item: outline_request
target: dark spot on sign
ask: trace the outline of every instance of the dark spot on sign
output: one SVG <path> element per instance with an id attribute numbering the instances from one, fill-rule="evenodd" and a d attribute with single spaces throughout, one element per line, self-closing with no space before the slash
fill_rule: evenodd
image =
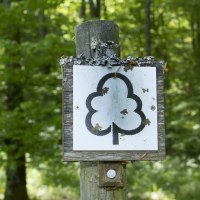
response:
<path id="1" fill-rule="evenodd" d="M 101 130 L 103 128 L 97 123 L 96 123 L 94 128 L 92 128 L 92 132 L 94 133 Z"/>
<path id="2" fill-rule="evenodd" d="M 151 122 L 148 118 L 143 121 L 144 124 L 149 126 Z"/>
<path id="3" fill-rule="evenodd" d="M 75 109 L 78 110 L 79 108 L 79 106 L 76 106 Z"/>
<path id="4" fill-rule="evenodd" d="M 131 70 L 135 67 L 133 66 L 137 66 L 137 62 L 135 61 L 129 60 L 131 61 L 127 61 L 129 62 L 125 65 L 124 70 L 126 72 L 129 70 Z"/>
<path id="5" fill-rule="evenodd" d="M 128 113 L 127 109 L 125 109 L 120 112 L 120 113 L 124 115 L 128 114 Z"/>
<path id="6" fill-rule="evenodd" d="M 143 93 L 148 92 L 149 92 L 149 91 L 148 87 L 147 89 L 142 88 L 144 89 L 142 89 Z"/>
<path id="7" fill-rule="evenodd" d="M 101 92 L 102 95 L 105 95 L 109 90 L 109 88 L 108 87 L 104 87 Z"/>
<path id="8" fill-rule="evenodd" d="M 124 119 L 123 115 L 121 118 Z"/>

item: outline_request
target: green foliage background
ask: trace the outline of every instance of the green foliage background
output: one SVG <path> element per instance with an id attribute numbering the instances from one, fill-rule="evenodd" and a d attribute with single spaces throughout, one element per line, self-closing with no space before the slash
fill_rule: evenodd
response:
<path id="1" fill-rule="evenodd" d="M 14 0 L 10 1 L 0 0 L 0 7 L 0 126 L 0 199 L 3 199 L 6 179 L 5 170 L 8 165 L 14 165 L 13 161 L 8 158 L 12 151 L 17 148 L 19 154 L 25 153 L 26 157 L 27 177 L 27 186 L 30 199 L 36 200 L 79 199 L 79 165 L 72 163 L 62 163 L 61 131 L 61 72 L 58 62 L 62 55 L 75 55 L 74 32 L 74 27 L 84 21 L 91 19 L 88 2 L 86 1 L 86 11 L 84 16 L 80 16 L 81 1 L 71 0 Z M 199 170 L 200 154 L 200 81 L 199 77 L 200 71 L 200 0 L 152 0 L 151 7 L 151 54 L 155 57 L 166 61 L 168 70 L 165 76 L 166 139 L 167 149 L 167 160 L 160 162 L 134 162 L 128 165 L 129 199 L 148 200 L 197 200 L 200 195 L 200 174 Z M 137 57 L 145 56 L 145 0 L 112 0 L 108 1 L 102 1 L 101 18 L 112 20 L 119 25 L 120 31 L 121 53 L 123 57 L 130 55 Z M 15 96 L 10 96 L 16 88 L 21 88 Z M 8 145 L 4 141 L 11 140 L 16 141 Z M 15 143 L 20 140 L 20 144 Z"/>

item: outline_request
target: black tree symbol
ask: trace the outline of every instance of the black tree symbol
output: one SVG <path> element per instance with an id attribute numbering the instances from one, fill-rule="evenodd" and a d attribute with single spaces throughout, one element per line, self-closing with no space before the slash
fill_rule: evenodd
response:
<path id="1" fill-rule="evenodd" d="M 88 130 L 93 134 L 98 136 L 102 136 L 106 135 L 111 132 L 111 125 L 102 131 L 101 128 L 98 123 L 98 127 L 94 127 L 92 124 L 91 120 L 94 113 L 98 112 L 97 110 L 93 109 L 92 104 L 91 106 L 92 101 L 95 97 L 102 96 L 105 94 L 101 91 L 103 91 L 104 87 L 103 87 L 106 81 L 111 78 L 116 78 L 116 77 L 122 80 L 123 80 L 126 85 L 128 90 L 127 97 L 136 101 L 137 105 L 136 109 L 133 111 L 136 113 L 141 117 L 141 121 L 140 125 L 136 128 L 131 130 L 128 130 L 122 129 L 113 122 L 112 121 L 113 131 L 113 145 L 118 145 L 119 143 L 119 133 L 126 135 L 132 135 L 136 134 L 140 132 L 144 129 L 145 125 L 144 121 L 146 120 L 146 116 L 145 115 L 142 111 L 142 102 L 140 98 L 136 95 L 133 92 L 133 88 L 131 83 L 129 79 L 125 76 L 119 73 L 110 73 L 106 75 L 99 81 L 97 88 L 97 91 L 89 95 L 86 100 L 86 105 L 89 111 L 86 116 L 85 123 Z"/>

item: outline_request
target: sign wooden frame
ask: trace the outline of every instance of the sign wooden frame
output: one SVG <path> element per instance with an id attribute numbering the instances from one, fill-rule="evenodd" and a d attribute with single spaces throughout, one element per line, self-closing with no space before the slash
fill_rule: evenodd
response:
<path id="1" fill-rule="evenodd" d="M 159 62 L 155 61 L 152 63 L 142 63 L 141 67 L 156 67 L 156 73 L 157 95 L 157 111 L 158 133 L 158 150 L 148 151 L 135 151 L 131 150 L 127 151 L 106 151 L 74 151 L 73 148 L 73 63 L 67 63 L 61 67 L 63 67 L 63 94 L 62 98 L 63 114 L 63 157 L 64 161 L 119 161 L 142 160 L 163 160 L 165 157 L 165 139 L 164 116 L 164 93 L 163 70 L 163 65 Z"/>

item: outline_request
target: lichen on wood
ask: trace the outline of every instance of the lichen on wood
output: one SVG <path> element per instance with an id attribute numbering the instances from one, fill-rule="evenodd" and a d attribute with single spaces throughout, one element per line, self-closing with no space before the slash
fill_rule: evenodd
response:
<path id="1" fill-rule="evenodd" d="M 164 61 L 155 59 L 155 58 L 151 56 L 147 57 L 141 57 L 143 58 L 137 57 L 135 58 L 131 56 L 126 57 L 128 58 L 120 59 L 119 57 L 111 56 L 105 56 L 98 58 L 87 58 L 82 54 L 77 57 L 67 56 L 65 56 L 61 57 L 60 62 L 59 61 L 61 67 L 68 63 L 68 64 L 79 65 L 83 65 L 102 66 L 110 67 L 115 66 L 124 66 L 124 71 L 132 70 L 134 67 L 151 66 L 155 66 L 155 62 L 158 66 L 158 63 L 162 65 L 163 67 L 163 69 L 166 73 L 166 64 Z"/>

